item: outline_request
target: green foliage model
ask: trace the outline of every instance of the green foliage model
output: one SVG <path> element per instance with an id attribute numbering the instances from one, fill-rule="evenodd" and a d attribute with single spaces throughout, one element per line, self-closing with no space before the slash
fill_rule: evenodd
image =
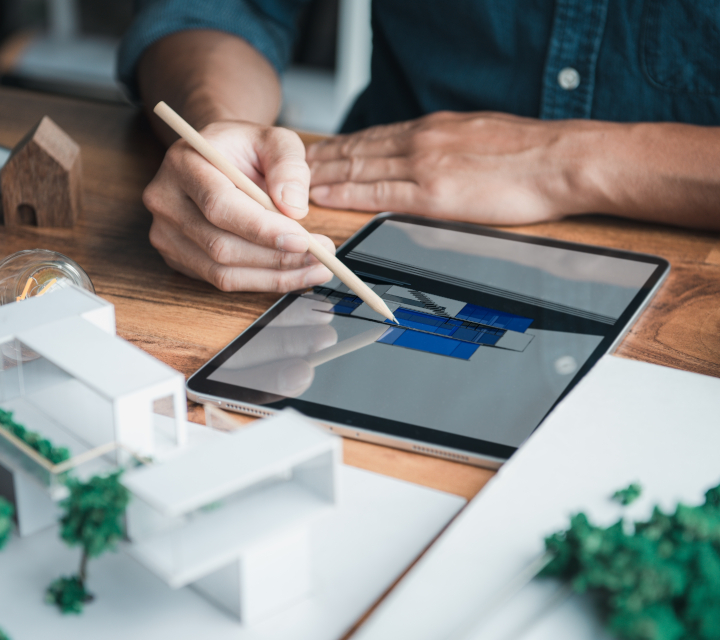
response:
<path id="1" fill-rule="evenodd" d="M 91 602 L 94 598 L 86 589 L 84 585 L 76 575 L 69 577 L 61 577 L 53 581 L 46 590 L 46 601 L 57 606 L 62 613 L 74 613 L 78 614 L 82 613 L 84 604 Z"/>
<path id="2" fill-rule="evenodd" d="M 3 498 L 0 497 L 0 550 L 3 548 L 9 539 L 12 531 L 12 520 L 14 513 L 14 509 L 13 505 Z"/>
<path id="3" fill-rule="evenodd" d="M 625 488 L 617 491 L 613 494 L 612 499 L 624 506 L 630 505 L 641 496 L 642 490 L 641 485 L 634 483 Z"/>
<path id="4" fill-rule="evenodd" d="M 673 514 L 664 514 L 657 506 L 648 522 L 635 522 L 633 531 L 627 532 L 627 524 L 621 521 L 607 528 L 593 526 L 583 512 L 574 516 L 568 529 L 548 537 L 545 543 L 550 560 L 540 575 L 559 577 L 568 581 L 576 593 L 591 592 L 599 596 L 602 608 L 606 612 L 609 630 L 618 637 L 628 640 L 716 640 L 720 638 L 720 486 L 706 492 L 704 504 L 693 508 L 680 503 Z"/>
<path id="5" fill-rule="evenodd" d="M 63 613 L 81 613 L 84 604 L 92 600 L 92 595 L 86 590 L 87 570 L 88 560 L 99 556 L 114 547 L 123 535 L 123 516 L 129 500 L 129 492 L 119 482 L 122 470 L 107 476 L 95 476 L 86 482 L 71 478 L 66 482 L 71 495 L 59 504 L 64 513 L 60 521 L 60 535 L 69 547 L 80 546 L 82 550 L 79 572 L 75 576 L 59 578 L 50 585 L 46 592 L 46 601 L 56 604 Z"/>
<path id="6" fill-rule="evenodd" d="M 47 460 L 53 464 L 58 464 L 67 460 L 70 458 L 70 453 L 66 447 L 56 447 L 48 440 L 44 438 L 40 434 L 27 429 L 13 420 L 13 413 L 0 408 L 0 426 L 36 451 Z"/>
<path id="7" fill-rule="evenodd" d="M 13 505 L 3 498 L 0 497 L 0 551 L 3 548 L 9 539 L 12 531 L 12 520 L 14 512 Z M 8 636 L 0 628 L 0 640 L 10 640 Z"/>
<path id="8" fill-rule="evenodd" d="M 65 513 L 60 521 L 62 539 L 70 546 L 81 546 L 82 552 L 78 575 L 59 578 L 51 583 L 46 591 L 46 601 L 55 605 L 64 613 L 81 613 L 84 605 L 94 598 L 86 589 L 88 561 L 113 548 L 123 535 L 123 516 L 129 500 L 129 493 L 119 482 L 122 470 L 107 476 L 95 476 L 85 483 L 67 476 L 63 479 L 71 495 L 59 504 Z M 13 413 L 0 408 L 0 429 L 4 429 L 29 446 L 54 465 L 70 459 L 70 453 L 66 448 L 53 446 L 51 442 L 13 420 Z M 4 546 L 11 532 L 13 511 L 13 506 L 0 497 L 0 549 Z M 0 631 L 0 640 L 8 640 L 6 636 Z"/>

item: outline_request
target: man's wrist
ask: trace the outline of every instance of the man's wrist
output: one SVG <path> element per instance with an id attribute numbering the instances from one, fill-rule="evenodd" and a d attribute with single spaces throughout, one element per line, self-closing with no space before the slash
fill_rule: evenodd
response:
<path id="1" fill-rule="evenodd" d="M 617 213 L 618 201 L 617 187 L 622 183 L 622 149 L 633 125 L 599 121 L 574 120 L 564 123 L 567 129 L 561 137 L 556 152 L 560 154 L 560 170 L 556 196 L 552 199 L 556 202 L 559 216 L 582 213 Z"/>

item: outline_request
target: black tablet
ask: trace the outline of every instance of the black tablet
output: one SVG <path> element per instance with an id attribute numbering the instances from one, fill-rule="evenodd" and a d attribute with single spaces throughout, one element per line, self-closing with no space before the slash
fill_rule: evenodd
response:
<path id="1" fill-rule="evenodd" d="M 187 386 L 191 399 L 254 415 L 267 415 L 289 406 L 347 436 L 485 466 L 498 467 L 534 431 L 553 407 L 603 355 L 616 346 L 670 271 L 668 262 L 658 257 L 515 234 L 470 224 L 439 221 L 398 214 L 380 214 L 343 245 L 336 254 L 383 298 L 400 323 L 397 327 L 374 312 L 338 280 L 305 291 L 288 294 L 189 379 Z"/>

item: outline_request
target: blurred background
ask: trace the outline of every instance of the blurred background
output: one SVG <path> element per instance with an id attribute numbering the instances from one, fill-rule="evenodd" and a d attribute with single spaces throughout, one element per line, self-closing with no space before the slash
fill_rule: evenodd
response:
<path id="1" fill-rule="evenodd" d="M 103 101 L 124 102 L 125 98 L 115 79 L 115 56 L 120 38 L 133 19 L 133 0 L 0 0 L 0 84 Z M 300 18 L 299 33 L 292 64 L 283 77 L 284 103 L 280 118 L 281 124 L 302 130 L 329 133 L 336 131 L 353 100 L 369 81 L 371 47 L 370 0 L 312 0 Z"/>

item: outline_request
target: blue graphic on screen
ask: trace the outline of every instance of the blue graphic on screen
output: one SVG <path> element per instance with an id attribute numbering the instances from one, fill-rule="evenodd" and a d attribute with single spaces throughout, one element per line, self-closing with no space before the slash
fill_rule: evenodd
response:
<path id="1" fill-rule="evenodd" d="M 531 324 L 533 320 L 512 314 L 470 304 L 466 304 L 464 308 L 456 315 L 457 318 L 471 321 L 503 329 L 524 333 Z"/>
<path id="2" fill-rule="evenodd" d="M 493 345 L 505 334 L 505 330 L 479 326 L 478 324 L 452 318 L 444 318 L 399 307 L 394 314 L 401 327 L 394 327 L 381 337 L 377 342 L 468 360 L 475 352 L 480 344 Z M 389 320 L 385 323 L 391 324 Z"/>
<path id="3" fill-rule="evenodd" d="M 377 342 L 451 357 L 468 360 L 475 352 L 479 348 L 479 344 L 473 344 L 432 334 L 415 331 L 399 327 L 391 327 Z"/>
<path id="4" fill-rule="evenodd" d="M 468 361 L 481 345 L 493 347 L 509 331 L 525 334 L 533 319 L 468 303 L 452 318 L 446 312 L 446 308 L 436 303 L 423 292 L 407 291 L 414 298 L 391 296 L 387 298 L 408 306 L 399 306 L 394 313 L 400 326 L 396 326 L 388 320 L 384 321 L 392 326 L 376 342 L 460 359 Z M 324 287 L 314 287 L 314 293 L 318 299 L 332 301 L 331 313 L 351 315 L 362 305 L 362 300 L 351 293 L 343 293 Z M 434 311 L 430 313 L 407 308 L 410 304 Z"/>
<path id="5" fill-rule="evenodd" d="M 330 309 L 331 313 L 351 314 L 362 304 L 362 300 L 358 296 L 348 295 L 350 296 L 345 296 Z"/>
<path id="6" fill-rule="evenodd" d="M 399 323 L 404 327 L 427 331 L 440 335 L 449 336 L 469 342 L 494 345 L 506 331 L 502 329 L 498 330 L 488 327 L 483 327 L 474 322 L 470 322 L 451 318 L 444 318 L 399 307 L 394 314 Z"/>

